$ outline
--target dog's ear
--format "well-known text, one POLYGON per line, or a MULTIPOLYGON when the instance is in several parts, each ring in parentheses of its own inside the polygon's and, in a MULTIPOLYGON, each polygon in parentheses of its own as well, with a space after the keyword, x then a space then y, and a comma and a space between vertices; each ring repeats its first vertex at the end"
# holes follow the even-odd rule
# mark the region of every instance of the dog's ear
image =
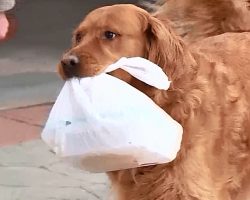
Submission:
POLYGON ((155 17, 149 15, 148 20, 148 25, 146 30, 147 40, 147 55, 148 59, 162 67, 166 73, 172 80, 178 78, 185 72, 185 68, 189 66, 194 64, 194 60, 183 41, 173 32, 167 20, 161 21, 155 17))

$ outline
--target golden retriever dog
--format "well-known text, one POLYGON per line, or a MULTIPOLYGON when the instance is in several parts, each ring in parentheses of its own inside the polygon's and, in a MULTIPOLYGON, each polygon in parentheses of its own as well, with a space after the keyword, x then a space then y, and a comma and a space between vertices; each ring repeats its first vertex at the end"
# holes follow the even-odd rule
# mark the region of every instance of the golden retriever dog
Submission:
POLYGON ((206 38, 188 46, 183 41, 172 29, 166 18, 163 22, 141 8, 128 4, 101 7, 89 13, 76 29, 74 33, 72 48, 65 53, 59 65, 58 70, 64 80, 75 76, 80 77, 93 76, 103 72, 108 65, 116 61, 121 57, 131 57, 138 56, 146 58, 159 65, 168 76, 171 81, 170 89, 166 91, 158 90, 143 83, 121 70, 114 71, 113 75, 129 83, 146 94, 183 126, 184 130, 181 148, 175 160, 170 163, 132 169, 110 172, 108 174, 115 192, 117 200, 235 200, 243 187, 247 176, 250 172, 250 33, 227 33, 212 37, 206 38))
POLYGON ((182 36, 186 43, 192 43, 207 37, 216 35, 228 32, 237 32, 250 31, 250 0, 159 0, 154 3, 148 4, 146 6, 149 10, 154 10, 154 14, 159 18, 168 18, 172 23, 172 25, 178 35, 182 36))

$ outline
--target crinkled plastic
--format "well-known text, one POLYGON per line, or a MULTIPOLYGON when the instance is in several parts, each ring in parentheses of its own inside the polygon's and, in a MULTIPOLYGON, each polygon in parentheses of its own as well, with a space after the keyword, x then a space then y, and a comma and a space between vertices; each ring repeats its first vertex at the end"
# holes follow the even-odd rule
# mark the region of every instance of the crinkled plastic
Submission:
MULTIPOLYGON (((170 162, 175 158, 180 147, 183 131, 181 125, 173 119, 147 96, 138 90, 121 80, 105 73, 92 77, 82 78, 80 79, 74 78, 66 82, 59 95, 52 109, 45 127, 42 133, 42 138, 53 150, 57 154, 72 161, 78 166, 92 172, 102 172, 119 170, 143 166, 170 162)), ((121 68, 140 80, 159 89, 163 89, 167 90, 170 84, 167 77, 160 67, 149 61, 142 58, 137 57, 133 58, 122 58, 117 62, 109 66, 105 72, 109 72, 121 68)))

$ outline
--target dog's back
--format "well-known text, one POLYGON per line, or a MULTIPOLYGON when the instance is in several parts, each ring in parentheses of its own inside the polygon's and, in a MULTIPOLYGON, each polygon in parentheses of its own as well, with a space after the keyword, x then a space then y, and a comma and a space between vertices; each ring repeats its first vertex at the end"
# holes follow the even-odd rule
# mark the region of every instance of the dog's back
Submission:
POLYGON ((204 38, 217 35, 228 32, 239 32, 250 31, 250 2, 246 0, 159 0, 154 3, 147 6, 152 9, 154 14, 159 18, 163 20, 166 18, 172 22, 173 27, 178 34, 188 43, 192 43, 200 40, 204 38))
MULTIPOLYGON (((199 127, 203 126, 210 134, 203 134, 205 141, 203 148, 206 149, 203 156, 207 158, 208 163, 207 167, 213 173, 214 179, 213 184, 217 184, 218 188, 224 188, 225 191, 228 190, 228 195, 222 196, 219 199, 234 199, 241 200, 250 198, 249 194, 250 184, 249 180, 250 174, 250 82, 250 51, 248 50, 250 46, 250 32, 242 33, 226 33, 216 36, 206 38, 190 46, 191 50, 194 54, 197 62, 200 67, 198 71, 198 76, 201 81, 205 81, 209 86, 209 92, 203 93, 203 103, 201 106, 206 112, 205 118, 198 118, 199 121, 205 120, 204 126, 199 122, 199 127), (246 196, 238 196, 239 192, 246 196)), ((191 138, 199 137, 199 135, 194 134, 191 138)), ((197 165, 197 170, 200 168, 197 165)), ((196 124, 194 119, 194 125, 196 124)))

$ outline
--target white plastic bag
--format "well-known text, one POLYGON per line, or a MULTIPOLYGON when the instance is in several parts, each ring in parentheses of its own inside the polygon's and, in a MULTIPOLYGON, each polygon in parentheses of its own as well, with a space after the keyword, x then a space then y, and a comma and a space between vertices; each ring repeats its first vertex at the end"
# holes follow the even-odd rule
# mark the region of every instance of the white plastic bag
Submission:
MULTIPOLYGON (((70 159, 83 168, 93 172, 100 172, 111 171, 169 162, 175 158, 180 146, 182 135, 182 127, 158 106, 147 96, 138 90, 121 80, 104 73, 93 77, 84 78, 78 79, 74 78, 66 82, 52 109, 46 125, 42 133, 43 140, 59 155, 70 159)), ((145 59, 136 57, 137 58, 122 58, 117 62, 109 66, 105 72, 109 72, 121 68, 142 81, 160 89, 168 89, 170 82, 160 67, 145 59)))

